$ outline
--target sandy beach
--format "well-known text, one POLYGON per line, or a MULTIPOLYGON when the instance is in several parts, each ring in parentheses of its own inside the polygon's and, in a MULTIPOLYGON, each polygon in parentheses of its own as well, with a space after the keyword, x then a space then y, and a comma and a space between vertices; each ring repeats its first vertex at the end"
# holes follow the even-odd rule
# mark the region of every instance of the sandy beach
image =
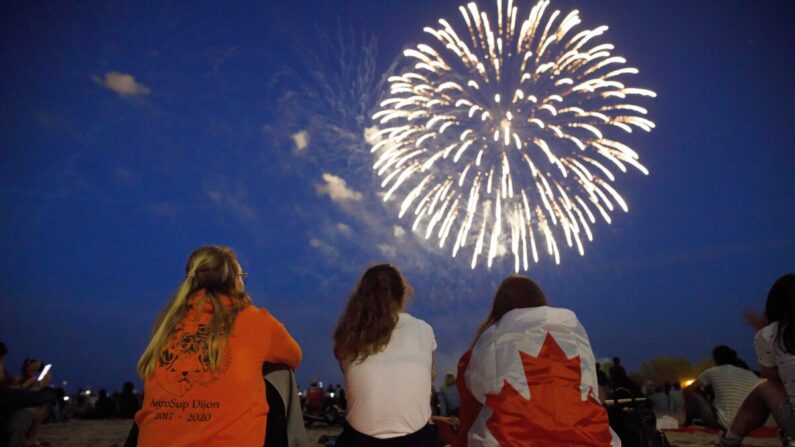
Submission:
MULTIPOLYGON (((116 419, 104 420, 79 420, 75 419, 67 422, 43 425, 40 429, 39 440, 48 442, 54 447, 100 447, 123 446, 132 423, 132 420, 120 420, 116 419)), ((306 430, 310 446, 318 445, 317 440, 323 435, 335 435, 339 433, 341 427, 313 427, 306 430)))
MULTIPOLYGON (((54 447, 100 447, 123 446, 131 424, 130 420, 72 420, 66 423, 48 424, 41 427, 40 440, 49 442, 54 447)), ((668 432, 666 435, 673 446, 684 447, 710 447, 714 445, 716 439, 715 435, 703 433, 682 433, 668 432)), ((316 442, 323 435, 334 435, 339 433, 340 427, 313 427, 306 430, 310 446, 321 445, 316 442)), ((749 438, 745 440, 744 446, 753 447, 769 447, 780 446, 780 440, 773 438, 749 438)))

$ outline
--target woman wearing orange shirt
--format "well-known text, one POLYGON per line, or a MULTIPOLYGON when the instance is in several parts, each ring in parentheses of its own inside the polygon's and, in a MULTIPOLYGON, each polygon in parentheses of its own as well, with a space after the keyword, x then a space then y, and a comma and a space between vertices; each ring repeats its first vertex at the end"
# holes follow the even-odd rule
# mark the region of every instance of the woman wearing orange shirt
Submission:
POLYGON ((208 246, 197 249, 191 254, 186 267, 186 276, 175 295, 157 320, 151 339, 138 364, 138 372, 145 381, 142 408, 134 418, 139 429, 138 446, 189 446, 202 445, 225 446, 263 446, 268 408, 261 369, 264 362, 283 363, 295 370, 301 359, 301 349, 282 325, 264 309, 253 306, 250 298, 244 291, 244 274, 232 250, 226 247, 208 246))

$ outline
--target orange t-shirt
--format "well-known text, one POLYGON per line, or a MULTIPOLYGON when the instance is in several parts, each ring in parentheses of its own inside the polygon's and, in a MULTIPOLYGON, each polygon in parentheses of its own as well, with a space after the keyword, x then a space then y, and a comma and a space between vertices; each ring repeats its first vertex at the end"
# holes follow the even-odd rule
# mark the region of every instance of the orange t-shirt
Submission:
MULTIPOLYGON (((215 373, 210 370, 206 360, 208 345, 205 327, 212 317, 212 304, 207 299, 202 310, 194 307, 205 291, 200 291, 190 299, 191 308, 183 321, 175 327, 175 332, 165 345, 153 376, 145 379, 143 408, 135 414, 135 421, 140 431, 137 446, 263 446, 265 437, 266 418, 268 411, 264 381, 261 371, 263 362, 284 363, 295 370, 301 359, 301 349, 282 324, 267 312, 252 305, 239 312, 223 352, 221 361, 215 373)), ((221 297, 226 306, 230 303, 228 297, 221 297)))

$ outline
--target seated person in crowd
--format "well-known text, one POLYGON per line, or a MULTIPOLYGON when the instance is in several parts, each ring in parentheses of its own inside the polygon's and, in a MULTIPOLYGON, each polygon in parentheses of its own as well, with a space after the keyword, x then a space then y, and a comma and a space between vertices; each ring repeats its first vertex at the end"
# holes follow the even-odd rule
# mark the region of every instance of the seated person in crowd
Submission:
POLYGON ((5 356, 8 350, 5 344, 0 341, 0 446, 8 446, 13 447, 27 445, 38 445, 34 432, 31 438, 31 431, 36 421, 36 413, 27 409, 40 407, 44 405, 54 403, 56 399, 56 391, 48 387, 52 376, 48 374, 40 383, 37 379, 29 383, 29 389, 8 385, 9 379, 4 367, 5 356))
POLYGON ((684 391, 687 415, 687 421, 691 422, 696 419, 701 420, 705 426, 721 429, 727 428, 730 424, 745 397, 760 380, 753 372, 736 365, 746 364, 739 360, 735 351, 727 346, 721 345, 714 348, 712 354, 715 366, 701 373, 694 383, 687 387, 684 391))
POLYGON ((673 382, 672 389, 669 394, 669 401, 670 413, 678 420, 680 424, 684 421, 684 416, 685 408, 684 399, 681 387, 678 382, 673 382))
POLYGON ((334 334, 334 353, 343 371, 348 404, 345 426, 336 443, 337 447, 401 446, 422 447, 441 447, 435 428, 429 424, 432 415, 430 401, 433 376, 433 361, 436 342, 432 328, 425 322, 404 311, 411 289, 397 268, 387 263, 367 268, 355 287, 337 324, 334 334))
POLYGON ((613 360, 613 364, 610 368, 610 379, 609 381, 612 393, 612 397, 616 398, 623 397, 632 397, 630 396, 641 397, 644 395, 640 386, 630 379, 623 366, 620 362, 620 358, 614 356, 613 360))
POLYGON ((664 388, 661 386, 657 386, 653 388, 653 391, 649 394, 648 398, 651 403, 652 408, 655 414, 659 417, 666 414, 670 412, 670 407, 669 398, 664 391, 664 388))
POLYGON ((476 445, 529 445, 531 438, 536 446, 573 445, 585 447, 620 445, 618 438, 609 427, 607 411, 597 399, 598 385, 594 358, 586 332, 572 311, 548 306, 546 298, 539 286, 527 277, 514 275, 503 280, 496 293, 491 312, 479 328, 472 346, 459 362, 457 379, 461 398, 460 425, 457 446, 476 445))
POLYGON ((727 431, 720 438, 719 445, 725 447, 741 445, 742 439, 755 429, 762 426, 771 414, 785 435, 791 438, 795 438, 795 274, 788 274, 778 279, 768 294, 765 311, 766 325, 756 334, 754 343, 763 378, 744 400, 727 431))
POLYGON ((460 407, 460 398, 456 383, 455 374, 449 373, 445 375, 444 383, 439 392, 441 408, 441 416, 458 416, 460 407))
POLYGON ((93 417, 97 419, 103 419, 114 418, 117 414, 115 402, 109 397, 105 389, 100 389, 98 399, 95 404, 94 407, 93 417))
POLYGON ((301 349, 282 324, 265 309, 254 306, 244 287, 245 273, 231 248, 218 246, 205 246, 194 251, 189 257, 183 278, 176 292, 157 321, 148 345, 138 362, 138 372, 144 380, 144 398, 142 408, 134 416, 139 431, 137 446, 259 446, 266 442, 268 405, 265 384, 262 378, 262 365, 267 362, 285 364, 294 370, 301 361, 301 349), (182 409, 168 407, 172 401, 182 405, 182 409))
POLYGON ((118 398, 118 416, 123 419, 132 419, 137 411, 141 408, 138 396, 134 392, 135 388, 133 382, 125 382, 123 385, 122 392, 118 398))

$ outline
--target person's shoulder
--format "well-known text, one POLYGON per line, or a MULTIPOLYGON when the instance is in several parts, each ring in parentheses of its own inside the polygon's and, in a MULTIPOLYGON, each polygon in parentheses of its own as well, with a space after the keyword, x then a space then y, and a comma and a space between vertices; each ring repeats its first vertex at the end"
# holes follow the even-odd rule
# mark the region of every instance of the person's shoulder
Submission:
POLYGON ((740 371, 737 372, 738 375, 741 375, 748 379, 755 381, 759 379, 759 376, 758 376, 752 371, 746 368, 737 367, 740 371))
POLYGON ((522 332, 540 327, 574 328, 582 327, 574 312, 568 309, 545 306, 537 307, 514 309, 505 314, 497 326, 499 333, 522 332))
POLYGON ((576 320, 576 314, 571 310, 566 308, 554 307, 545 305, 543 306, 514 309, 505 314, 503 318, 507 317, 510 319, 529 319, 566 320, 576 320))
POLYGON ((770 343, 774 341, 778 330, 778 322, 774 322, 765 326, 757 332, 755 336, 755 340, 765 341, 770 343))
POLYGON ((261 324, 269 322, 274 320, 274 318, 267 309, 258 307, 252 304, 246 307, 239 312, 237 317, 240 321, 245 322, 251 322, 255 324, 261 324))
POLYGON ((728 364, 724 365, 720 365, 709 369, 714 370, 713 374, 717 374, 720 378, 733 377, 742 377, 751 375, 756 376, 753 372, 745 368, 735 365, 728 364))
POLYGON ((718 366, 714 366, 705 370, 698 376, 698 380, 702 382, 704 378, 709 378, 720 371, 718 366))
POLYGON ((574 321, 578 321, 577 316, 574 311, 566 308, 562 308, 545 306, 547 309, 548 315, 555 317, 562 320, 574 321))
POLYGON ((412 315, 406 312, 401 312, 399 315, 399 324, 413 330, 417 330, 430 331, 430 333, 433 333, 433 329, 428 323, 423 320, 412 315))

